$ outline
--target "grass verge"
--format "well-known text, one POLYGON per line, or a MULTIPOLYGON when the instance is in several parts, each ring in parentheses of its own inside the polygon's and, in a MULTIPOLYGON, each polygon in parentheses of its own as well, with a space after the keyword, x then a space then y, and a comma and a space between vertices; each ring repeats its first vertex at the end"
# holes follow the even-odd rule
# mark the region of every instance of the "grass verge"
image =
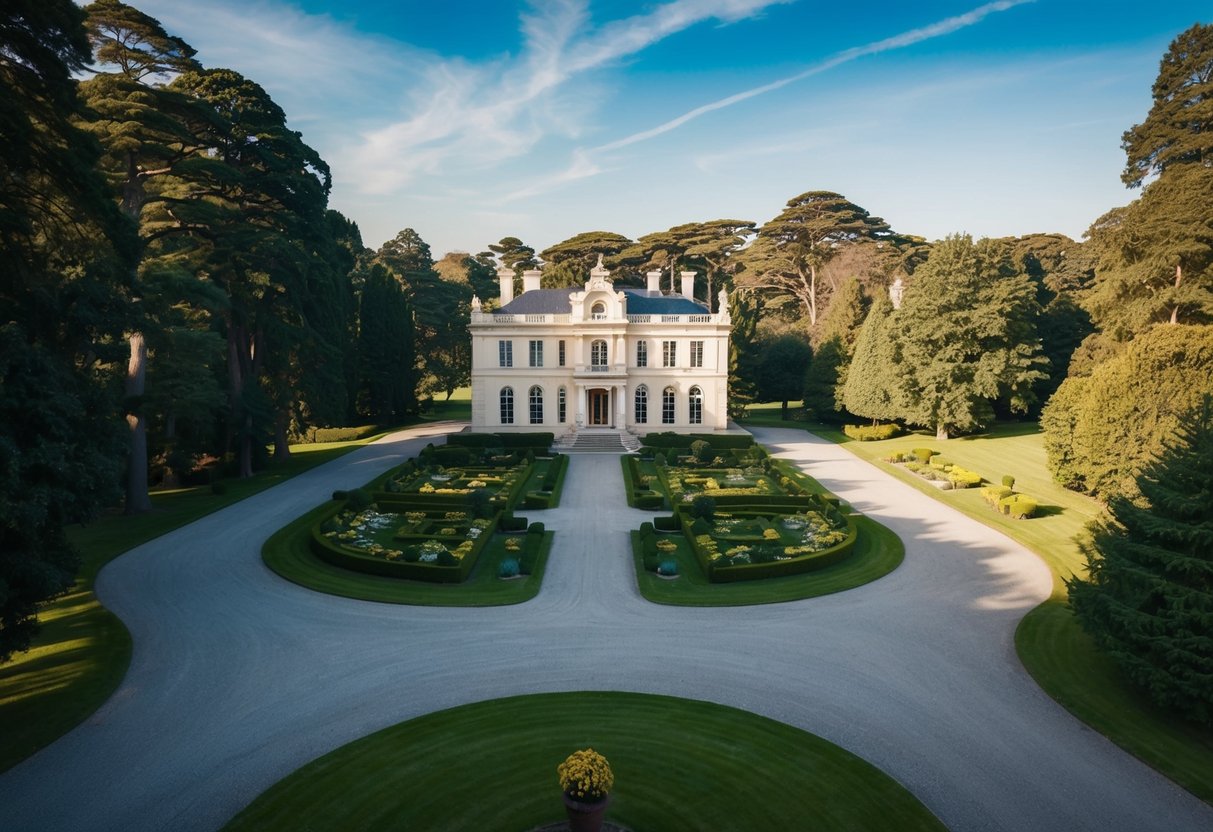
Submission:
POLYGON ((72 590, 40 609, 41 630, 30 649, 0 667, 0 772, 5 771, 72 729, 95 711, 119 685, 131 660, 131 639, 121 621, 101 605, 93 593, 94 580, 102 567, 121 553, 343 455, 385 435, 381 433, 355 441, 293 446, 291 460, 273 464, 250 479, 222 479, 224 494, 215 494, 209 485, 152 493, 153 512, 131 517, 116 513, 103 516, 86 526, 69 529, 69 538, 81 555, 82 565, 72 590))
POLYGON ((665 536, 678 543, 678 549, 670 556, 678 562, 679 578, 670 580, 645 570, 637 532, 632 533, 634 565, 641 594, 650 602, 681 606, 730 606, 767 604, 806 599, 848 590, 876 580, 896 569, 904 559, 904 544, 894 532, 868 518, 854 514, 859 531, 855 546, 848 560, 823 569, 803 574, 762 580, 710 583, 681 533, 665 536))
POLYGON ((497 577, 499 564, 508 554, 504 548, 504 535, 497 534, 483 552, 467 580, 458 584, 441 584, 362 574, 328 564, 314 554, 309 543, 311 526, 333 505, 329 503, 317 507, 276 532, 263 546, 262 557, 267 566, 287 580, 315 591, 362 600, 423 606, 494 606, 516 604, 529 600, 538 593, 552 544, 553 532, 545 532, 543 545, 531 575, 503 581, 497 577))
POLYGON ((564 818, 555 768, 568 753, 589 746, 607 756, 616 776, 608 820, 634 829, 699 830, 804 829, 810 817, 812 828, 823 830, 943 830, 938 820, 901 785, 863 760, 814 735, 754 714, 706 702, 630 693, 592 692, 522 696, 477 703, 423 716, 362 738, 310 763, 266 791, 227 825, 226 830, 449 829, 524 830, 564 818))
POLYGON ((1098 502, 1055 484, 1048 471, 1042 437, 1035 424, 998 425, 986 434, 940 441, 921 433, 876 442, 855 442, 834 430, 816 430, 820 436, 846 445, 849 451, 889 472, 936 499, 1008 535, 1037 554, 1053 572, 1054 588, 1051 598, 1024 616, 1015 633, 1017 652, 1022 663, 1042 689, 1074 715, 1203 800, 1213 804, 1213 731, 1177 719, 1154 705, 1133 687, 1109 658, 1099 651, 1077 622, 1067 606, 1063 578, 1084 573, 1084 562, 1078 543, 1087 523, 1101 512, 1098 502), (925 446, 996 483, 1007 473, 1016 477, 1015 490, 1038 498, 1043 515, 1027 520, 1015 520, 991 510, 974 488, 942 492, 902 468, 879 461, 887 455, 925 446))

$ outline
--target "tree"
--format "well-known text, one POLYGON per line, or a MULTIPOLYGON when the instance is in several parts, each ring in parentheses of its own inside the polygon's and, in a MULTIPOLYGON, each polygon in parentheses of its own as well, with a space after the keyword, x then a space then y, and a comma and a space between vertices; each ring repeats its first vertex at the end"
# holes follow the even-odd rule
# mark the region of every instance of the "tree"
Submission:
POLYGON ((915 424, 935 427, 938 439, 947 439, 953 430, 967 431, 989 423, 993 416, 992 401, 1003 398, 1014 411, 1026 411, 1033 401, 1032 385, 1045 376, 1046 364, 1034 323, 1039 311, 1033 283, 1013 265, 1007 244, 985 239, 975 245, 968 235, 951 236, 934 248, 928 261, 918 269, 895 319, 894 336, 900 347, 900 363, 907 377, 911 407, 902 417, 915 424))
POLYGON ((1213 394, 1213 326, 1159 325, 1133 339, 1122 352, 1096 367, 1088 377, 1071 377, 1065 381, 1043 411, 1041 421, 1050 469, 1057 480, 1068 486, 1104 497, 1135 494, 1137 473, 1164 450, 1167 438, 1175 434, 1179 414, 1196 407, 1204 394, 1213 394))
POLYGON ((496 255, 501 266, 514 271, 515 279, 515 295, 521 287, 521 278, 523 271, 538 268, 539 264, 533 248, 526 245, 517 237, 508 236, 503 238, 497 244, 488 244, 488 249, 496 255))
POLYGON ((589 275, 600 255, 606 260, 611 259, 632 245, 632 241, 625 236, 610 232, 594 231, 579 234, 544 250, 539 255, 545 261, 544 284, 553 288, 582 285, 589 279, 589 275))
POLYGON ((1109 500, 1109 518, 1094 525, 1090 542, 1085 547, 1088 577, 1067 580, 1070 605, 1082 627, 1158 705, 1206 725, 1213 725, 1213 410, 1213 398, 1206 396, 1196 410, 1182 417, 1162 454, 1135 479, 1140 500, 1119 496, 1109 500))
POLYGON ((804 376, 812 357, 812 350, 806 338, 793 333, 786 333, 770 340, 761 345, 761 356, 755 368, 754 381, 756 389, 756 400, 766 402, 781 401, 781 419, 788 419, 788 402, 802 395, 804 387, 804 376))
POLYGON ((842 399, 848 370, 866 311, 866 300, 858 279, 853 277, 844 281, 835 293, 816 333, 813 358, 805 378, 804 405, 817 419, 833 420, 843 408, 842 399))
POLYGON ((1164 174, 1174 166, 1207 166, 1213 155, 1213 26, 1198 23, 1176 37, 1161 61, 1159 73, 1153 85, 1153 104, 1146 120, 1125 132, 1122 143, 1128 162, 1121 178, 1127 186, 1138 187, 1152 174, 1164 174))
POLYGON ((405 293, 399 281, 382 264, 372 264, 362 281, 358 337, 359 377, 359 409, 365 415, 382 423, 400 419, 416 404, 413 397, 415 356, 413 352, 412 317, 405 293))
POLYGON ((0 545, 0 662, 28 646, 37 627, 36 606, 70 586, 78 561, 63 531, 67 524, 85 522, 115 494, 126 447, 112 370, 121 357, 122 334, 129 320, 131 270, 136 246, 134 235, 95 169, 100 153, 96 143, 72 124, 81 113, 71 74, 82 72, 90 56, 81 10, 67 0, 13 0, 0 7, 0 305, 0 545))
POLYGON ((758 322, 761 315, 760 301, 735 291, 729 297, 729 311, 732 324, 729 341, 729 362, 728 399, 731 417, 738 418, 743 415, 748 404, 754 401, 756 393, 755 382, 757 364, 761 357, 756 337, 758 322))
POLYGON ((706 298, 709 309, 715 310, 714 306, 719 288, 727 287, 732 281, 732 277, 741 267, 741 262, 737 256, 755 232, 756 224, 751 221, 728 219, 719 219, 680 226, 686 238, 685 258, 691 266, 702 273, 706 282, 706 298))
POLYGON ((862 241, 893 241, 893 235, 887 223, 836 193, 821 190, 802 194, 789 200, 783 212, 760 228, 754 243, 746 252, 746 273, 739 276, 737 285, 767 293, 777 304, 797 304, 812 326, 816 326, 819 314, 825 306, 827 290, 821 279, 821 270, 844 246, 862 241))
POLYGON ((905 373, 900 364, 899 348, 894 336, 894 309, 888 297, 881 294, 874 300, 857 337, 852 359, 843 384, 842 402, 848 412, 873 420, 873 424, 882 421, 893 421, 903 418, 909 407, 905 386, 905 373))

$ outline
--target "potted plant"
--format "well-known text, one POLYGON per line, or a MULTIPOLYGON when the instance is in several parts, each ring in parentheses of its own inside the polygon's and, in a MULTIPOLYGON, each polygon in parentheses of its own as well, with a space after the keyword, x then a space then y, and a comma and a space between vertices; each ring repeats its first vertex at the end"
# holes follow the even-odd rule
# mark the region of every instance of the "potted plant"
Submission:
POLYGON ((612 770, 606 758, 591 748, 573 752, 557 768, 567 814, 572 832, 600 832, 614 781, 612 770))

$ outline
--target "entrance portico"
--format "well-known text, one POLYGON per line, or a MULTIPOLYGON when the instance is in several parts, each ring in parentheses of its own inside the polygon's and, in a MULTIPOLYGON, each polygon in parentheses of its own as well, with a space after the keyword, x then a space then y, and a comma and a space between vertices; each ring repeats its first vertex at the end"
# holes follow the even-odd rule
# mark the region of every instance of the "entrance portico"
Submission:
POLYGON ((576 427, 596 427, 622 429, 626 426, 625 413, 625 394, 626 384, 622 382, 618 383, 604 384, 600 379, 585 383, 577 382, 577 404, 576 427))

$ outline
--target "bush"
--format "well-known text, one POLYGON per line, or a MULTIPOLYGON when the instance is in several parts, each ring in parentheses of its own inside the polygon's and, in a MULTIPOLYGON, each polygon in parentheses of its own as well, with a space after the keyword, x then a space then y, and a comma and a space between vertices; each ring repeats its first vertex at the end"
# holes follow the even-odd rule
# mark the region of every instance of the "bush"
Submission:
POLYGON ((678 572, 677 562, 672 559, 664 559, 657 565, 656 572, 660 575, 669 577, 676 576, 678 572))
POLYGON ((1010 488, 1006 486, 991 486, 982 487, 980 491, 981 496, 993 507, 997 509, 1001 500, 1013 494, 1010 488))
POLYGON ((999 507, 1002 512, 1016 519, 1027 519, 1035 516, 1038 506, 1035 499, 1021 494, 1013 494, 1000 500, 999 507))
POLYGON ((703 440, 696 440, 691 443, 691 453, 698 462, 705 463, 710 462, 713 458, 714 453, 711 444, 703 440))
POLYGON ((681 529, 681 525, 679 519, 676 515, 665 517, 657 517, 653 522, 655 529, 659 531, 677 531, 681 529))
POLYGON ((514 558, 506 558, 499 563, 498 572, 498 577, 503 579, 516 577, 520 575, 521 571, 521 567, 519 561, 514 558))
POLYGON ((665 454, 661 452, 657 452, 654 456, 654 464, 659 467, 663 467, 667 466, 667 459, 665 454))
POLYGON ((504 532, 521 532, 526 530, 527 526, 527 520, 523 517, 516 517, 510 512, 504 512, 499 521, 499 528, 504 532))
POLYGON ((962 468, 958 466, 953 465, 948 472, 948 480, 956 488, 970 488, 980 485, 983 479, 979 474, 962 468))
POLYGON ((475 488, 467 497, 467 503, 472 516, 476 519, 486 519, 492 516, 493 512, 492 501, 490 495, 483 488, 475 488))
POLYGON ((701 494, 696 496, 692 501, 689 511, 690 517, 701 518, 711 520, 714 516, 716 505, 715 499, 709 496, 701 494))
POLYGON ((538 521, 530 524, 527 530, 528 534, 537 534, 541 535, 545 533, 545 526, 543 522, 538 522, 538 521))
POLYGON ((664 499, 662 495, 658 493, 650 491, 634 493, 634 507, 638 509, 651 510, 660 510, 664 505, 664 499))
POLYGON ((639 531, 640 537, 644 539, 651 537, 655 534, 653 523, 648 521, 646 521, 641 524, 639 531))
POLYGON ((472 451, 466 447, 454 446, 447 446, 436 447, 433 452, 433 458, 436 463, 445 466, 462 466, 467 465, 471 462, 472 456, 472 451))
POLYGON ((1002 485, 1009 489, 1013 489, 1015 482, 1015 477, 1010 475, 1004 475, 1001 480, 1002 485))
POLYGON ((713 524, 706 519, 701 517, 695 519, 691 524, 690 528, 692 533, 697 536, 711 533, 713 529, 713 524))
POLYGON ((922 463, 926 463, 930 461, 931 457, 938 453, 933 450, 926 448, 916 448, 911 451, 917 459, 922 463))
POLYGON ((859 441, 879 441, 895 437, 901 433, 901 427, 896 424, 888 424, 869 426, 852 425, 848 424, 843 427, 844 434, 850 438, 859 441))
POLYGON ((309 431, 307 438, 309 442, 320 443, 351 441, 357 440, 373 434, 379 431, 379 425, 364 425, 362 426, 326 428, 318 428, 313 431, 309 431))
POLYGON ((361 487, 347 492, 347 505, 351 510, 360 511, 372 505, 374 501, 370 493, 361 487))

